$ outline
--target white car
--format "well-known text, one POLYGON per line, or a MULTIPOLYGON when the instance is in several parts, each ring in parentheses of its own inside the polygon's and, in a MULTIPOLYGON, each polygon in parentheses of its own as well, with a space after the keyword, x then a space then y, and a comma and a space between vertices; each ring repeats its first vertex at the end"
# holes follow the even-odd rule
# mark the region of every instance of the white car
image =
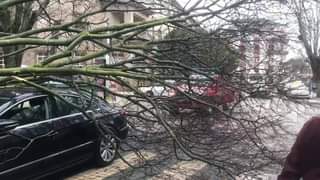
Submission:
POLYGON ((163 86, 148 86, 144 87, 139 87, 139 90, 144 93, 148 96, 163 96, 167 94, 165 91, 165 87, 163 86))
POLYGON ((285 89, 289 97, 300 98, 311 98, 312 94, 309 88, 301 81, 295 81, 288 83, 285 85, 285 89))
MULTIPOLYGON (((174 90, 169 87, 164 86, 159 84, 160 85, 156 84, 158 85, 149 86, 145 86, 137 88, 142 92, 146 94, 148 96, 173 96, 174 94, 174 90)), ((174 84, 174 81, 166 80, 165 83, 170 84, 174 84)))

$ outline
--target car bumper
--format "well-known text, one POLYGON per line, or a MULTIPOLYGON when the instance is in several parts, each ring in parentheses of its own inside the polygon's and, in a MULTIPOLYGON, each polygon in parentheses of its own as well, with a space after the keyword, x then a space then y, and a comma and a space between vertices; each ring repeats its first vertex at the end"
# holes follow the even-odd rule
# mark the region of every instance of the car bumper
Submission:
POLYGON ((288 95, 289 97, 296 98, 310 98, 311 97, 309 92, 304 92, 296 91, 292 91, 294 92, 289 92, 288 95))

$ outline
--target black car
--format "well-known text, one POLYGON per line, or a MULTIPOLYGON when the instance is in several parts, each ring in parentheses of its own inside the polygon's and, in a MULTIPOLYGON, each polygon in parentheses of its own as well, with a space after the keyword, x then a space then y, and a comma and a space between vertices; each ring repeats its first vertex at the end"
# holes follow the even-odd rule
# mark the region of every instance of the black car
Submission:
POLYGON ((119 140, 125 139, 128 133, 127 121, 125 115, 122 111, 114 110, 108 103, 101 99, 79 94, 70 90, 51 90, 61 96, 53 96, 31 88, 6 88, 0 90, 0 179, 8 179, 12 180, 21 179, 37 179, 88 160, 95 160, 98 164, 103 165, 111 163, 116 156, 116 151, 119 146, 119 140), (76 106, 69 105, 71 103, 76 106))

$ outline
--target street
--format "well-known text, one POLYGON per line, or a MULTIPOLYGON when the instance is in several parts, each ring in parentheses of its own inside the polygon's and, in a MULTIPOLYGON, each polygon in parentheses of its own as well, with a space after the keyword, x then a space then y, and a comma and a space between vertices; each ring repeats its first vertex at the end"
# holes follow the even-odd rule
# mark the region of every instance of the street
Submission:
MULTIPOLYGON (((133 168, 131 167, 119 158, 118 158, 109 166, 99 168, 90 163, 83 164, 49 177, 49 179, 56 180, 56 179, 77 180, 111 180, 128 179, 132 180, 147 179, 160 180, 164 179, 185 180, 200 179, 211 180, 215 180, 217 179, 214 174, 214 169, 204 163, 197 161, 178 161, 175 159, 168 159, 157 166, 152 167, 144 166, 140 166, 143 168, 133 168)), ((281 113, 282 111, 286 129, 292 134, 296 134, 306 121, 312 116, 319 114, 317 109, 320 107, 320 99, 311 99, 300 104, 288 103, 287 106, 269 107, 272 109, 278 109, 281 113)), ((144 163, 139 160, 134 152, 127 152, 123 154, 123 158, 133 166, 138 166, 144 163)), ((271 146, 285 146, 288 151, 295 139, 295 135, 293 135, 281 140, 283 142, 272 143, 271 146)), ((142 151, 146 162, 159 160, 161 158, 157 152, 150 151, 142 151)), ((261 175, 260 178, 269 178, 268 180, 276 180, 276 174, 280 172, 281 168, 271 173, 266 171, 266 175, 261 175)), ((264 104, 269 102, 263 101, 264 104)), ((239 177, 239 180, 244 179, 239 177)))
MULTIPOLYGON (((70 169, 43 179, 58 180, 58 179, 73 180, 119 180, 123 179, 124 180, 128 179, 133 180, 150 179, 157 180, 170 179, 181 180, 190 179, 188 180, 197 179, 208 179, 217 180, 212 177, 212 172, 208 171, 209 167, 204 163, 197 161, 183 162, 179 162, 175 160, 171 160, 165 163, 159 167, 146 167, 135 169, 130 167, 120 159, 116 159, 111 165, 104 167, 100 168, 94 167, 94 165, 87 163, 70 169)), ((135 153, 129 153, 123 156, 130 164, 135 166, 139 164, 139 162, 134 154, 135 153)), ((154 153, 144 153, 146 161, 156 159, 157 155, 154 153)))

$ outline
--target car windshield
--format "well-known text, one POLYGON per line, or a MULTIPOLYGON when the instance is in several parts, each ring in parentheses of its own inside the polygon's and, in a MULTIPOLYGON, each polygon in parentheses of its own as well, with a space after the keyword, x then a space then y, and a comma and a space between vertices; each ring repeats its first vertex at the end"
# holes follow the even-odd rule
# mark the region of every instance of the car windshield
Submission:
POLYGON ((10 102, 10 98, 8 97, 0 97, 0 112, 1 112, 11 104, 10 102))

